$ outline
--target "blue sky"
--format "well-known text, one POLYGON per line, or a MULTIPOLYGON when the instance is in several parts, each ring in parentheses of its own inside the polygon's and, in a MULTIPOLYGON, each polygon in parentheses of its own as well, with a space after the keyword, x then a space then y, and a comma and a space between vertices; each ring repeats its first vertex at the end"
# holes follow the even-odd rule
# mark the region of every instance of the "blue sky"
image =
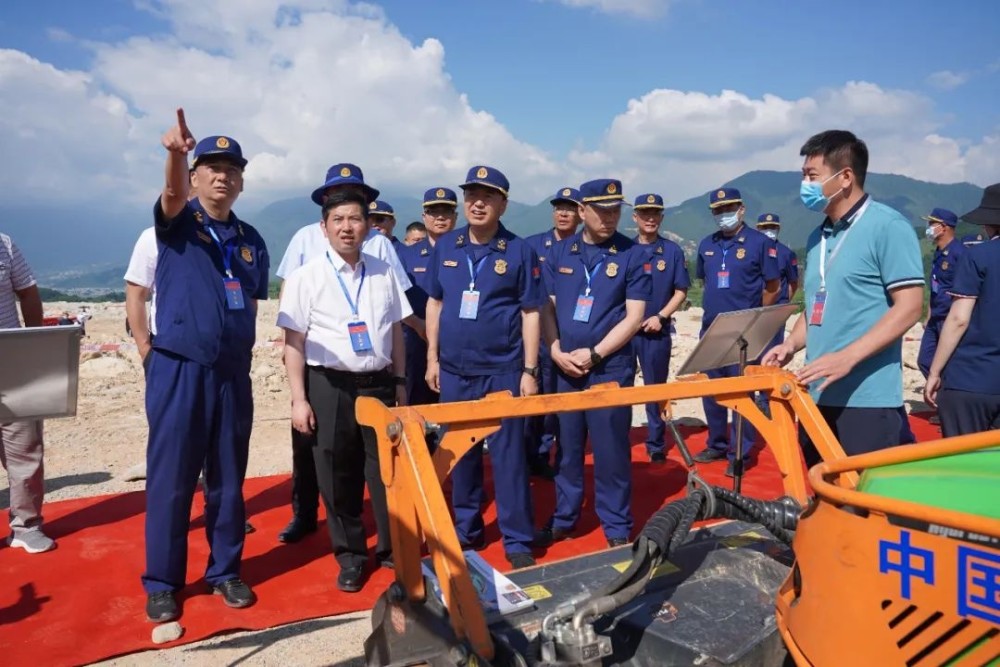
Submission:
POLYGON ((493 162, 511 175, 515 198, 533 202, 564 183, 610 174, 626 180, 626 191, 663 190, 672 204, 753 168, 797 168, 797 146, 811 133, 835 124, 855 130, 872 145, 873 169, 946 182, 967 180, 984 185, 1000 174, 1000 43, 986 26, 1000 26, 1000 2, 986 0, 946 3, 924 1, 815 3, 732 0, 466 0, 423 2, 392 0, 361 6, 336 0, 276 3, 265 0, 145 0, 41 1, 6 3, 0 26, 0 112, 0 130, 28 137, 20 148, 42 163, 0 172, 12 190, 31 197, 30 177, 55 161, 94 177, 80 186, 82 194, 128 198, 133 188, 145 197, 158 187, 158 135, 170 123, 172 106, 189 107, 192 129, 235 134, 251 157, 247 196, 265 199, 310 188, 328 164, 345 158, 359 163, 377 184, 417 193, 427 184, 456 182, 472 162, 493 162), (284 72, 268 66, 278 60, 288 65, 284 72), (231 91, 216 99, 207 91, 231 91), (315 137, 295 128, 314 127, 315 137))

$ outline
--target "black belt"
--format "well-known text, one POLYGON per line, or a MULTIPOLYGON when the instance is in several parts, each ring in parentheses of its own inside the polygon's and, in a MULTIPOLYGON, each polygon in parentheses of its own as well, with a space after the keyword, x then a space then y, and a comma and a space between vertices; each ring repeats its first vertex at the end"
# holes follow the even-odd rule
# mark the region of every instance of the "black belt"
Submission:
POLYGON ((359 388, 394 386, 395 380, 392 371, 388 368, 378 371, 367 373, 358 373, 319 366, 309 365, 310 369, 323 374, 332 381, 352 385, 359 388))

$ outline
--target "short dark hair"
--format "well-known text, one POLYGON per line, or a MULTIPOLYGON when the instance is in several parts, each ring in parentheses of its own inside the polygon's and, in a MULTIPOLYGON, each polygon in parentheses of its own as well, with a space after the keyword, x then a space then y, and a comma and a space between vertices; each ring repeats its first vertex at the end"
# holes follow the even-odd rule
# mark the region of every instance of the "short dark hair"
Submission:
POLYGON ((363 219, 367 221, 369 217, 368 203, 362 193, 348 190, 346 191, 338 191, 328 196, 324 202, 322 209, 322 220, 326 220, 330 211, 339 206, 346 204, 356 204, 360 206, 363 219))
POLYGON ((837 171, 849 168, 854 172, 860 186, 864 187, 868 166, 869 156, 866 144, 852 133, 844 130, 828 130, 815 135, 808 139, 799 152, 801 156, 810 157, 821 155, 826 163, 832 168, 837 171))
POLYGON ((426 232, 426 227, 421 221, 415 221, 408 224, 405 231, 408 233, 411 231, 415 231, 426 232))

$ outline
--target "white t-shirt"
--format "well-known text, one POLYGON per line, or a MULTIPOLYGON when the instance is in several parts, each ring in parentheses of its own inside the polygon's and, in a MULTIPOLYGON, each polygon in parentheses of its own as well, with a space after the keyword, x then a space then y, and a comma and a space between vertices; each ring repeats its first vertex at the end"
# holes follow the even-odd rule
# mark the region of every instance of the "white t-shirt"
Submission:
POLYGON ((141 233, 134 247, 124 279, 129 282, 149 289, 150 295, 150 303, 148 311, 148 326, 150 333, 155 335, 155 311, 156 307, 155 290, 155 275, 159 251, 154 227, 149 227, 141 233))
MULTIPOLYGON (((299 229, 292 238, 283 256, 276 273, 279 278, 287 279, 292 272, 318 256, 323 256, 330 248, 329 242, 323 233, 320 221, 299 229)), ((369 232, 362 245, 362 252, 388 263, 404 291, 409 290, 412 285, 390 240, 381 234, 369 232)))
POLYGON ((21 328, 21 323, 17 307, 17 299, 16 292, 34 286, 36 282, 30 268, 18 249, 9 236, 0 233, 0 329, 21 328))
POLYGON ((331 250, 312 259, 291 273, 286 281, 279 308, 277 326, 305 334, 305 355, 307 364, 356 373, 370 373, 392 367, 392 327, 413 313, 396 274, 385 261, 364 253, 354 269, 337 254, 331 250), (372 349, 364 352, 354 352, 347 325, 357 320, 364 322, 367 326, 372 349), (357 298, 358 316, 353 316, 348 299, 337 278, 339 274, 352 301, 357 298), (362 266, 365 266, 364 278, 359 298, 358 291, 362 278, 362 266))

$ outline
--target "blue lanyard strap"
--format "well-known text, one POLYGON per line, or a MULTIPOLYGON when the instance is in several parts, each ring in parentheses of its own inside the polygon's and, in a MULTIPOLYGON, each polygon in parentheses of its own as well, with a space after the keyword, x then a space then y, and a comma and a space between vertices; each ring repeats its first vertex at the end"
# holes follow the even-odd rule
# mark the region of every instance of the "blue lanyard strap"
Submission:
POLYGON ((237 243, 231 243, 235 239, 231 239, 224 244, 220 240, 214 228, 210 225, 206 225, 209 232, 216 245, 219 249, 222 256, 225 272, 227 277, 232 278, 233 274, 231 268, 232 259, 237 243))
POLYGON ((352 301, 345 284, 339 272, 333 264, 329 252, 326 252, 326 257, 331 266, 338 281, 344 295, 351 309, 353 317, 357 318, 359 314, 360 296, 366 274, 366 265, 362 260, 361 273, 361 278, 357 290, 356 299, 352 301))
POLYGON ((475 289, 475 282, 481 269, 488 257, 489 253, 483 256, 474 266, 471 255, 471 253, 466 255, 467 262, 470 275, 470 279, 469 290, 471 291, 475 289))
POLYGON ((592 272, 588 268, 585 261, 583 264, 586 280, 585 296, 589 296, 591 292, 591 288, 592 276, 598 273, 603 263, 604 259, 603 256, 595 265, 592 272))

